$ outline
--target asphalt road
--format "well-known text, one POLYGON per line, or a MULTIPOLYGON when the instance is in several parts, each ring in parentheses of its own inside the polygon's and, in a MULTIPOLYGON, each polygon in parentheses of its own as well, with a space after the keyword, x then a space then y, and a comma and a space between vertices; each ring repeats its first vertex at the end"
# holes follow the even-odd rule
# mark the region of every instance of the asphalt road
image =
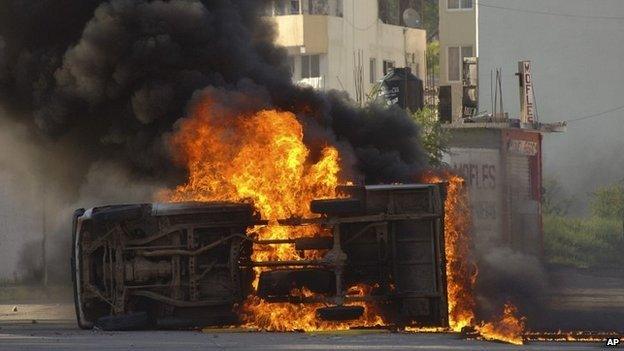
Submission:
POLYGON ((73 306, 69 304, 48 304, 46 305, 17 305, 17 312, 13 312, 13 305, 0 305, 0 351, 9 350, 147 350, 151 351, 184 350, 312 350, 480 350, 599 350, 605 348, 599 343, 558 343, 532 342, 523 346, 516 346, 500 343, 461 339, 457 334, 393 333, 378 331, 352 331, 325 333, 283 333, 245 332, 226 330, 213 330, 209 332, 191 331, 172 332, 168 331, 118 332, 89 331, 79 330, 73 320, 73 306))

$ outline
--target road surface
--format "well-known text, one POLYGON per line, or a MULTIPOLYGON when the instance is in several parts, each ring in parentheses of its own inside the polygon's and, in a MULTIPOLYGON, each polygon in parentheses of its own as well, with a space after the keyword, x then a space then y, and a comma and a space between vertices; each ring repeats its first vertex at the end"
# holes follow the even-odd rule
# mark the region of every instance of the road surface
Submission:
POLYGON ((13 311, 13 305, 0 305, 0 351, 9 350, 73 350, 77 351, 116 350, 140 350, 153 351, 184 350, 294 350, 298 351, 339 350, 516 350, 599 350, 605 348, 599 343, 555 343, 533 342, 523 346, 514 346, 500 343, 461 339, 457 334, 395 333, 380 331, 352 331, 325 333, 284 333, 246 332, 226 330, 214 330, 209 332, 191 331, 178 331, 112 332, 79 330, 74 323, 73 304, 30 305, 17 305, 17 312, 13 311))

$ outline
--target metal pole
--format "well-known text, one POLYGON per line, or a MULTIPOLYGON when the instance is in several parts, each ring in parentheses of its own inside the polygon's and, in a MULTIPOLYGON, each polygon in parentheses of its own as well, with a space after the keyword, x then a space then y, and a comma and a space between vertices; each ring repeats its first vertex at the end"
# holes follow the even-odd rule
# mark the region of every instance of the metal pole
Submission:
POLYGON ((42 262, 42 271, 43 269, 42 283, 44 287, 48 287, 48 272, 46 250, 47 237, 46 218, 46 197, 47 197, 45 185, 43 185, 42 194, 43 199, 42 200, 42 244, 41 248, 42 262))

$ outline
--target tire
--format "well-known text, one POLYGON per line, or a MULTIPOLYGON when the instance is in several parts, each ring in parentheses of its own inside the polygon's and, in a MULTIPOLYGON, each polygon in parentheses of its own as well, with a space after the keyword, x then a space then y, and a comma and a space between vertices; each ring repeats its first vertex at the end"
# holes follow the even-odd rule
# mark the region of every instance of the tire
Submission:
POLYGON ((101 317, 96 321, 95 326, 97 328, 106 331, 125 331, 145 329, 149 326, 149 319, 147 313, 143 312, 136 312, 138 313, 133 313, 121 315, 101 317))
POLYGON ((363 207, 361 201, 357 199, 349 198, 343 199, 333 199, 313 200, 310 206, 311 212, 319 214, 342 215, 359 213, 363 212, 363 207))

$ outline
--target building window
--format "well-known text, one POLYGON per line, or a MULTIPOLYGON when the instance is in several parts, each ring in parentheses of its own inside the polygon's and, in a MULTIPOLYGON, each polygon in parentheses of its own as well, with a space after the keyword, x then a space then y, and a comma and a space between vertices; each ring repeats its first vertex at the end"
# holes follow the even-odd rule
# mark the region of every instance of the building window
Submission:
POLYGON ((301 0, 303 14, 320 15, 326 15, 339 17, 343 17, 343 0, 301 0))
POLYGON ((293 76, 295 72, 295 58, 292 56, 288 56, 287 62, 289 67, 290 75, 293 76))
POLYGON ((472 9, 473 7, 473 0, 447 0, 447 9, 453 10, 466 9, 472 9))
POLYGON ((333 3, 333 7, 334 9, 330 15, 339 17, 343 17, 343 0, 334 0, 333 3))
POLYGON ((265 16, 273 16, 274 14, 274 3, 270 2, 266 2, 262 8, 262 15, 265 16))
POLYGON ((301 57, 301 79, 308 78, 320 77, 320 55, 305 55, 301 57))
POLYGON ((371 58, 369 62, 369 71, 370 83, 375 83, 377 82, 377 78, 376 74, 377 70, 376 58, 371 58))
POLYGON ((328 0, 308 0, 309 4, 309 14, 316 15, 328 15, 329 13, 329 5, 328 0))
POLYGON ((298 0, 290 0, 290 13, 293 14, 300 14, 300 1, 298 0))
POLYGON ((473 46, 463 46, 461 47, 448 47, 448 81, 460 81, 462 74, 463 59, 467 57, 473 57, 473 46))
POLYGON ((383 62, 383 72, 384 76, 388 74, 395 66, 395 61, 385 60, 383 62))
POLYGON ((288 15, 296 15, 301 13, 300 0, 273 0, 272 5, 273 15, 277 16, 288 15))

